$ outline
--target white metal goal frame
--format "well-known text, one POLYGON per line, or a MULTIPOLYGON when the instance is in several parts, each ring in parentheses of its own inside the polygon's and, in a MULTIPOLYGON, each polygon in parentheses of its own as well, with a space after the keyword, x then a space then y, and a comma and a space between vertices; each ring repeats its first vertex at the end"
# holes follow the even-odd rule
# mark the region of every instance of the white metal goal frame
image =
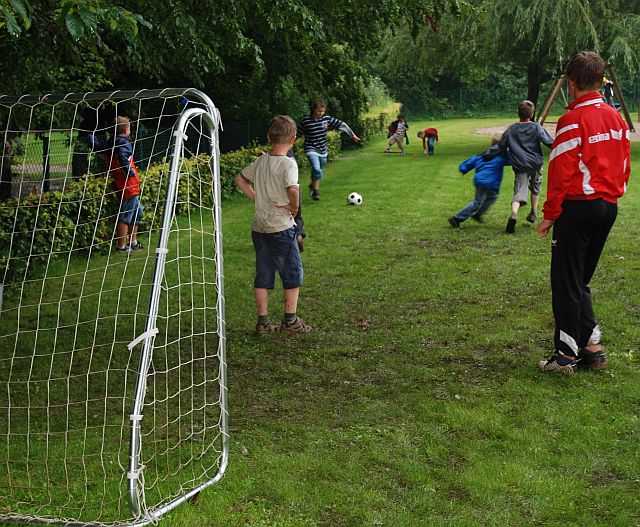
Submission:
MULTIPOLYGON (((126 486, 126 495, 130 516, 115 518, 108 515, 94 519, 79 518, 58 513, 51 514, 23 499, 10 502, 11 492, 3 493, 3 484, 0 477, 0 521, 73 525, 119 525, 142 526, 156 523, 165 514, 183 503, 192 499, 204 489, 216 483, 223 477, 228 464, 229 442, 226 367, 226 346, 221 208, 221 188, 218 132, 221 127, 220 114, 210 98, 197 89, 164 89, 157 90, 119 91, 100 93, 12 97, 0 96, 0 107, 13 108, 18 105, 37 109, 40 105, 108 103, 117 104, 122 101, 181 99, 188 102, 180 111, 171 129, 172 135, 170 150, 169 170, 166 182, 166 195, 160 208, 162 215, 156 235, 149 237, 149 260, 153 262, 146 318, 143 328, 127 345, 129 351, 138 348, 138 364, 134 373, 136 380, 131 404, 128 410, 122 404, 123 421, 129 420, 128 460, 119 486, 126 486), (210 283, 202 277, 203 288, 210 286, 215 289, 215 307, 197 307, 206 314, 215 312, 214 330, 210 331, 216 338, 210 340, 216 348, 214 353, 217 369, 213 374, 218 389, 215 395, 203 390, 204 397, 214 401, 203 413, 211 414, 215 409, 216 431, 212 438, 201 430, 194 430, 200 424, 191 420, 191 430, 185 436, 187 441, 211 441, 217 443, 211 450, 215 456, 213 464, 214 474, 204 471, 185 482, 179 481, 176 488, 171 488, 154 501, 160 503, 149 503, 145 481, 145 437, 155 437, 156 431, 144 435, 145 401, 149 398, 148 385, 150 369, 154 369, 153 361, 156 338, 163 329, 158 327, 166 320, 159 313, 162 293, 174 286, 166 284, 165 268, 170 254, 176 243, 172 236, 176 229, 176 210, 185 154, 188 136, 193 130, 204 137, 211 179, 211 188, 204 184, 205 191, 212 193, 212 216, 213 232, 211 236, 213 256, 202 259, 215 267, 210 283)), ((191 346, 207 346, 207 340, 194 328, 196 324, 192 319, 191 336, 191 346)), ((12 462, 0 457, 0 471, 9 474, 12 462)), ((13 448, 8 442, 10 430, 0 430, 0 436, 6 432, 7 444, 3 446, 7 453, 13 448)), ((177 396, 182 413, 190 413, 192 408, 184 408, 180 392, 177 396)), ((195 353, 193 362, 200 362, 205 369, 211 366, 195 353)), ((55 446, 51 446, 45 430, 46 452, 55 452, 55 446)), ((208 445, 198 447, 202 458, 209 454, 208 445)), ((26 442, 30 450, 35 450, 29 440, 29 435, 39 435, 28 431, 26 442)), ((12 395, 9 385, 3 386, 0 378, 0 389, 12 395)), ((163 309, 170 310, 166 305, 174 301, 163 297, 163 309)), ((191 394, 191 405, 204 405, 191 394)), ((178 364, 174 369, 180 375, 186 364, 178 364)), ((166 441, 166 451, 180 448, 166 441)), ((11 415, 12 408, 7 402, 4 414, 11 415)), ((159 399, 171 397, 165 393, 151 396, 159 399)), ((188 209, 195 207, 188 201, 180 205, 188 209)), ((27 407, 26 412, 31 423, 36 413, 30 413, 27 407)), ((156 480, 166 487, 171 486, 156 475, 156 480)), ((71 461, 64 457, 65 473, 71 461)), ((169 417, 165 417, 167 429, 171 424, 169 417)), ((188 225, 177 230, 188 231, 191 220, 188 225)), ((24 492, 33 496, 32 489, 27 488, 24 492)), ((187 254, 178 257, 188 260, 191 255, 187 254)), ((194 383, 206 384, 199 377, 194 383)), ((201 288, 195 288, 196 294, 201 295, 201 288)), ((176 302, 186 302, 181 295, 176 302)), ((182 296, 182 283, 177 286, 182 296)), ((186 426, 181 422, 176 421, 176 426, 186 426)), ((47 428, 52 417, 47 416, 47 428)), ((178 270, 178 281, 183 271, 178 270)), ((199 145, 197 153, 203 153, 199 145)), ((91 382, 88 374, 86 383, 91 382)), ((156 412, 155 406, 149 411, 156 412)), ((192 301, 192 306, 200 300, 192 301)), ((180 386, 179 391, 187 391, 180 386)), ((82 504, 80 512, 86 508, 82 504)), ((50 476, 48 471, 46 485, 50 476)), ((20 338, 16 332, 16 341, 20 338)), ((124 366, 124 370, 133 368, 124 366)))

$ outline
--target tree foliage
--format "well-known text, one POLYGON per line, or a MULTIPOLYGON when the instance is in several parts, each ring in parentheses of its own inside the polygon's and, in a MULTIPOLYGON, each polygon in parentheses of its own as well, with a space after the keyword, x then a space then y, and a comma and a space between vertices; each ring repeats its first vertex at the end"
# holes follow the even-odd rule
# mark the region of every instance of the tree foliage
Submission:
POLYGON ((367 105, 366 91, 374 78, 381 78, 397 98, 417 108, 445 103, 433 95, 436 91, 449 88, 528 82, 528 96, 536 100, 540 84, 554 75, 570 55, 583 48, 597 49, 616 66, 632 73, 640 69, 640 0, 539 0, 530 3, 495 0, 228 0, 222 9, 214 0, 119 0, 0 0, 0 69, 0 93, 13 94, 194 86, 208 92, 222 110, 224 119, 265 119, 276 112, 302 116, 311 100, 320 96, 328 100, 331 112, 353 122, 367 105))
POLYGON ((496 92, 503 94, 505 85, 524 82, 527 88, 519 95, 537 101, 541 84, 553 78, 574 53, 586 49, 599 51, 612 65, 629 76, 635 75, 640 69, 640 2, 617 0, 538 0, 534 2, 513 2, 509 0, 470 0, 452 14, 443 13, 437 31, 425 25, 414 35, 406 29, 389 30, 386 48, 373 54, 371 62, 376 72, 394 90, 393 95, 420 108, 433 108, 438 102, 432 92, 467 86, 481 92, 483 87, 497 83, 496 92))
POLYGON ((4 71, 11 72, 0 80, 2 93, 103 90, 112 87, 120 89, 161 86, 194 86, 210 93, 225 113, 236 118, 264 118, 276 112, 286 112, 298 116, 307 110, 310 99, 320 97, 327 98, 332 110, 346 119, 354 119, 366 106, 365 89, 371 79, 362 59, 370 50, 383 45, 384 31, 391 24, 404 25, 415 34, 427 16, 434 21, 442 10, 457 5, 458 0, 381 0, 374 3, 351 0, 229 0, 221 10, 219 3, 211 0, 123 0, 115 4, 102 0, 0 0, 0 44, 6 52, 0 59, 4 71))

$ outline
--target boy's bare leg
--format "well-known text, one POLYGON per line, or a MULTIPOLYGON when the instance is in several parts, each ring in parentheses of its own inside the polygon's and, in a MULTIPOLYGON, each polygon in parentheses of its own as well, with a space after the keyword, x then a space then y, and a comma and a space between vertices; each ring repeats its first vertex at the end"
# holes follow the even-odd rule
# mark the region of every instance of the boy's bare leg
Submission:
POLYGON ((299 288, 294 288, 292 289, 284 289, 284 305, 285 313, 296 313, 299 294, 299 288))
POLYGON ((118 220, 116 228, 116 239, 118 248, 123 249, 125 248, 127 235, 129 232, 129 225, 123 222, 119 221, 118 220))
POLYGON ((299 292, 299 288, 284 289, 284 299, 285 309, 284 318, 281 327, 281 331, 285 333, 300 333, 305 334, 312 331, 312 327, 307 324, 301 319, 297 315, 296 311, 299 292))
POLYGON ((520 207, 520 202, 516 201, 514 203, 513 201, 511 205, 512 213, 512 217, 516 217, 520 207))
POLYGON ((537 211, 537 208, 539 199, 539 195, 533 195, 532 193, 531 198, 531 205, 532 211, 537 211))
POLYGON ((254 294, 258 316, 266 316, 268 312, 268 289, 260 288, 254 288, 254 294))
POLYGON ((128 232, 129 234, 130 246, 133 247, 137 245, 137 237, 138 225, 133 224, 135 225, 129 226, 128 232))

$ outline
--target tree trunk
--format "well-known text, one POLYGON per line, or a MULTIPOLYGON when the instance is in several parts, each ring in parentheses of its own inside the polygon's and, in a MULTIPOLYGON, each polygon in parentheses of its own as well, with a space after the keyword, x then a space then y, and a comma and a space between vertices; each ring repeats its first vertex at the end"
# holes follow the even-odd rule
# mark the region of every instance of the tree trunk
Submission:
POLYGON ((537 106, 541 81, 541 73, 540 68, 538 64, 533 62, 528 64, 527 68, 527 72, 528 92, 527 98, 531 101, 537 106))

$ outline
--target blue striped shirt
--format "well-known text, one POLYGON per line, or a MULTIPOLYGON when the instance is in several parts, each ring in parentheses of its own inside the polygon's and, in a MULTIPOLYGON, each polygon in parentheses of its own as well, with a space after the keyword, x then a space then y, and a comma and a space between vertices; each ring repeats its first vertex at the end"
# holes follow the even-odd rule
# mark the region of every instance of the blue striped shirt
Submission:
POLYGON ((316 120, 310 114, 301 119, 298 125, 298 135, 304 135, 304 152, 315 152, 321 155, 326 155, 328 151, 327 131, 340 129, 352 137, 355 135, 349 126, 344 122, 336 118, 326 115, 316 120))

